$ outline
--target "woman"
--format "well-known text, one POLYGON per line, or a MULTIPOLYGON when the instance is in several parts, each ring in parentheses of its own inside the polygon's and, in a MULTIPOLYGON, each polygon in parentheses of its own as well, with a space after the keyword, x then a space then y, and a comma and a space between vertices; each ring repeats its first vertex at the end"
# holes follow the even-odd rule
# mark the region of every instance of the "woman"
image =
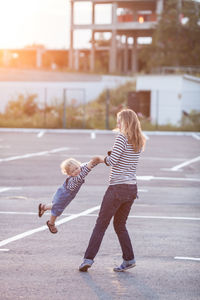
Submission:
POLYGON ((136 265, 132 246, 126 226, 126 222, 133 203, 137 195, 136 169, 140 155, 145 143, 145 139, 142 133, 140 123, 135 112, 129 109, 125 109, 117 114, 117 126, 119 130, 119 134, 116 138, 111 154, 103 159, 102 160, 107 166, 111 166, 111 170, 109 180, 109 186, 105 193, 97 220, 86 251, 84 256, 84 260, 78 270, 85 272, 92 266, 95 257, 100 247, 103 237, 113 215, 114 219, 113 223, 115 231, 118 237, 122 252, 123 261, 121 265, 113 270, 117 272, 121 272, 133 267, 136 265))

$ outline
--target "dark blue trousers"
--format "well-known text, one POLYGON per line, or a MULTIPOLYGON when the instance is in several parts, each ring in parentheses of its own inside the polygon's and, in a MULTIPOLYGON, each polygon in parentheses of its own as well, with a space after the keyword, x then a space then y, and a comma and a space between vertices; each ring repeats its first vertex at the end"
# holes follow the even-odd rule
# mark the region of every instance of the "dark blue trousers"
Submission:
POLYGON ((134 259, 134 254, 132 246, 128 232, 126 228, 126 222, 134 200, 137 196, 137 185, 131 184, 119 184, 117 185, 110 185, 106 191, 104 196, 96 223, 92 234, 89 243, 88 247, 85 253, 84 258, 93 260, 97 253, 99 249, 105 232, 109 224, 112 217, 114 217, 113 221, 113 225, 116 233, 117 234, 122 251, 122 255, 123 259, 127 261, 134 259))

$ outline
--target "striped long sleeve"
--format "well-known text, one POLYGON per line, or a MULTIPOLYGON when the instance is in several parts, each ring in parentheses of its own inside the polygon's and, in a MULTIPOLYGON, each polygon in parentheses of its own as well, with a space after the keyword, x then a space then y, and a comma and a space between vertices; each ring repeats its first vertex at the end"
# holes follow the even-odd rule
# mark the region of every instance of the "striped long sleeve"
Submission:
POLYGON ((76 189, 79 185, 83 183, 84 179, 88 174, 91 170, 87 167, 87 163, 81 165, 81 171, 78 176, 70 177, 69 178, 67 186, 67 188, 71 190, 72 191, 76 189))
POLYGON ((127 139, 124 135, 120 133, 116 138, 111 154, 111 155, 106 157, 106 164, 112 167, 111 168, 109 179, 110 185, 121 184, 125 184, 129 183, 132 184, 136 184, 136 169, 140 155, 140 152, 135 152, 133 148, 132 144, 129 144, 127 139))

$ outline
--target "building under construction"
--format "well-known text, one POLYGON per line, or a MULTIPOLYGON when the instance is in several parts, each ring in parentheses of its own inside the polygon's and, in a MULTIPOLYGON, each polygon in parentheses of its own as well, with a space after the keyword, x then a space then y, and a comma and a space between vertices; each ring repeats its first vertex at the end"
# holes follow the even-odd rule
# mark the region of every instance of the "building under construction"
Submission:
MULTIPOLYGON (((142 38, 146 37, 151 38, 156 25, 163 10, 163 4, 164 0, 83 0, 71 0, 71 15, 70 38, 69 61, 69 69, 79 71, 80 65, 81 54, 84 55, 80 50, 74 48, 74 32, 77 30, 91 30, 91 47, 89 51, 89 67, 90 71, 95 71, 95 58, 97 54, 103 51, 108 53, 108 69, 109 73, 113 73, 117 72, 122 73, 126 73, 131 72, 136 73, 138 70, 138 63, 137 54, 139 46, 138 43, 138 38, 142 38), (78 24, 74 22, 75 2, 86 2, 86 1, 91 3, 91 20, 90 24, 78 24), (111 6, 111 22, 108 24, 99 24, 95 21, 96 9, 97 6, 106 4, 111 6), (101 46, 97 41, 95 37, 99 34, 110 33, 109 44, 101 46)), ((78 14, 82 14, 81 10, 78 14)))

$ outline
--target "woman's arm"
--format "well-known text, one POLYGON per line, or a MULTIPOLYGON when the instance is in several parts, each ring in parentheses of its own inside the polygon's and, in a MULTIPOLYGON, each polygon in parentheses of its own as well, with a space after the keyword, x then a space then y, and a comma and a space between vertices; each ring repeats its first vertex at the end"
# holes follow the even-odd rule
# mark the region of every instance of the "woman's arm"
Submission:
POLYGON ((105 164, 109 166, 113 166, 117 164, 121 156, 124 152, 125 151, 127 146, 126 137, 124 135, 120 134, 119 134, 116 139, 112 150, 110 154, 110 156, 106 156, 104 159, 105 164))

